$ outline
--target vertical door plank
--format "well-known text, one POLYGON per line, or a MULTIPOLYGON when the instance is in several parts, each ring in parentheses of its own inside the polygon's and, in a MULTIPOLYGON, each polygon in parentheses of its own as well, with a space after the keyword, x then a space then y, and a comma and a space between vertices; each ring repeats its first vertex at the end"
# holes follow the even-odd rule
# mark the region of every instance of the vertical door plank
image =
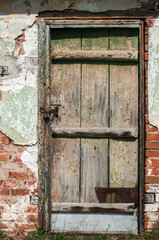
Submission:
MULTIPOLYGON (((82 72, 81 95, 81 127, 108 127, 108 112, 107 114, 108 106, 108 67, 107 63, 100 63, 92 62, 88 64, 83 62, 82 65, 82 72)), ((81 202, 98 202, 95 192, 95 187, 108 187, 108 173, 107 175, 108 167, 108 140, 104 139, 81 139, 81 202)), ((82 50, 90 50, 94 49, 99 50, 108 49, 108 33, 106 29, 101 29, 97 31, 96 29, 82 29, 82 50)))
MULTIPOLYGON (((110 107, 111 111, 110 120, 110 127, 116 127, 114 128, 123 127, 138 127, 138 67, 135 63, 134 65, 129 63, 123 62, 122 64, 114 63, 110 65, 110 107)), ((110 187, 134 187, 137 185, 138 173, 138 140, 134 141, 123 141, 120 139, 118 140, 110 140, 110 187)), ((138 48, 137 30, 129 29, 120 29, 120 31, 116 30, 110 30, 110 49, 123 50, 128 50, 132 49, 137 50, 138 48)))
MULTIPOLYGON (((80 127, 80 92, 81 70, 81 64, 76 62, 75 63, 71 62, 62 61, 54 62, 53 60, 51 70, 51 108, 55 109, 57 103, 58 106, 58 117, 52 117, 51 122, 52 127, 80 127)), ((70 139, 58 138, 56 139, 52 139, 52 145, 51 188, 51 195, 53 201, 62 202, 79 202, 79 183, 80 155, 80 139, 70 139)), ((81 49, 81 29, 62 29, 64 30, 55 29, 52 33, 52 39, 51 43, 53 49, 63 49, 67 50, 76 49, 81 49)))
POLYGON ((79 139, 62 139, 58 138, 52 140, 52 157, 53 159, 51 169, 52 169, 51 182, 51 193, 52 201, 59 202, 79 202, 79 168, 80 170, 79 163, 80 150, 79 145, 79 139))

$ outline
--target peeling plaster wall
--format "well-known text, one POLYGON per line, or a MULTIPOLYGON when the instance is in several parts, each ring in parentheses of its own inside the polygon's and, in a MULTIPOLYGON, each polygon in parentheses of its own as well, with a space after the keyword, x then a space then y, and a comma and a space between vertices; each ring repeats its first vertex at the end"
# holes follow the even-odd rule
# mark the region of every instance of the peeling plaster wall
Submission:
POLYGON ((154 23, 153 27, 149 28, 149 56, 148 75, 148 80, 149 78, 148 85, 148 111, 149 109, 148 113, 149 123, 155 126, 159 129, 159 19, 156 19, 154 23))

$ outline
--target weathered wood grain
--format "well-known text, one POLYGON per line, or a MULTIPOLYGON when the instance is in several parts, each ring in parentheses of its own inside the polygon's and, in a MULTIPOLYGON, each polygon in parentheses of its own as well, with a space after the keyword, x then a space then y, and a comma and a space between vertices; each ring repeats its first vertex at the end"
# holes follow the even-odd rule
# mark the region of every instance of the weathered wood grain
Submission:
MULTIPOLYGON (((98 63, 89 62, 88 64, 84 63, 82 65, 81 102, 81 128, 108 127, 108 118, 107 114, 108 110, 108 64, 102 62, 98 63)), ((108 177, 107 173, 108 169, 108 139, 81 139, 81 202, 88 202, 86 203, 95 202, 99 202, 95 193, 95 186, 102 186, 108 187, 108 177)), ((98 51, 102 51, 108 49, 108 31, 106 30, 105 32, 101 30, 100 36, 96 35, 95 29, 90 30, 86 29, 82 31, 82 51, 95 51, 96 48, 98 51)))
POLYGON ((102 60, 109 61, 138 61, 138 51, 125 51, 107 50, 103 51, 97 50, 58 50, 52 50, 51 56, 53 60, 87 60, 104 61, 102 60))
POLYGON ((137 138, 138 136, 138 129, 136 128, 104 128, 94 127, 86 128, 80 127, 82 128, 75 127, 77 128, 52 128, 52 136, 55 137, 67 137, 86 138, 137 138))
POLYGON ((80 166, 79 168, 80 160, 80 144, 79 139, 53 139, 52 142, 52 148, 51 175, 51 195, 52 201, 60 202, 78 202, 79 200, 79 172, 80 166))
MULTIPOLYGON (((110 64, 110 108, 111 112, 110 119, 110 127, 120 128, 138 128, 138 66, 134 64, 130 63, 126 63, 120 64, 116 62, 110 64)), ((110 187, 133 187, 137 186, 138 172, 138 140, 134 141, 120 141, 113 139, 115 140, 110 140, 110 187)), ((110 32, 110 50, 127 50, 129 49, 138 50, 138 44, 137 29, 133 29, 128 31, 125 29, 118 30, 112 29, 110 32)))
MULTIPOLYGON (((81 64, 72 62, 67 63, 65 62, 55 63, 53 60, 51 68, 51 106, 57 107, 57 112, 56 116, 52 116, 51 121, 52 127, 80 127, 80 94, 81 64)), ((51 153, 52 157, 51 168, 51 195, 52 201, 66 202, 79 202, 79 179, 80 171, 79 173, 80 165, 80 139, 59 139, 61 138, 54 139, 53 137, 51 144, 51 153)), ((53 31, 52 35, 52 39, 51 43, 54 49, 73 49, 71 48, 80 49, 81 45, 80 31, 72 30, 69 31, 65 30, 59 31, 58 29, 53 31)))
POLYGON ((63 203, 55 202, 53 203, 52 204, 52 212, 75 212, 73 213, 83 212, 87 213, 92 212, 111 213, 132 213, 135 211, 135 204, 129 203, 128 204, 122 203, 101 203, 63 203))

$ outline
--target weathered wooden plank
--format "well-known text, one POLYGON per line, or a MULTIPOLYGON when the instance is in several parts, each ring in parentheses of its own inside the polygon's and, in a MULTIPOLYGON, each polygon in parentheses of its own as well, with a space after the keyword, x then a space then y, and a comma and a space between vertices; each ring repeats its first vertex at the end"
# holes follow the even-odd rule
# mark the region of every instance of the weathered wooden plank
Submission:
POLYGON ((86 128, 80 127, 82 128, 75 127, 77 128, 52 128, 52 136, 55 137, 67 137, 86 138, 137 138, 138 136, 138 129, 136 128, 103 128, 96 127, 90 128, 86 128))
POLYGON ((60 202, 78 202, 79 200, 79 173, 80 149, 79 145, 80 147, 79 139, 53 139, 52 142, 52 151, 51 156, 52 154, 51 171, 51 197, 52 201, 60 202))
POLYGON ((51 119, 51 122, 52 126, 65 127, 79 127, 80 125, 80 78, 81 74, 80 71, 81 67, 80 63, 75 63, 77 64, 71 63, 60 63, 56 64, 52 64, 51 75, 52 80, 51 83, 51 103, 52 107, 57 105, 58 111, 58 117, 51 119))
MULTIPOLYGON (((119 64, 119 63, 110 64, 110 108, 111 112, 110 119, 110 127, 133 128, 138 128, 138 66, 134 64, 128 63, 119 64)), ((138 183, 138 140, 134 141, 118 141, 114 139, 110 141, 110 187, 136 187, 138 183)), ((138 29, 128 29, 130 30, 123 29, 119 30, 112 29, 110 32, 110 50, 127 50, 129 49, 138 50, 138 37, 137 39, 138 29)))
POLYGON ((53 204, 52 202, 52 212, 70 212, 74 213, 83 212, 87 213, 91 212, 112 213, 119 213, 123 212, 132 213, 135 211, 135 204, 125 203, 69 203, 65 202, 65 203, 54 202, 53 204))
MULTIPOLYGON (((80 127, 80 91, 81 67, 80 63, 75 63, 71 62, 67 63, 65 62, 56 63, 52 62, 51 71, 51 106, 58 109, 57 110, 56 116, 51 116, 51 125, 54 127, 76 127, 80 127)), ((52 139, 51 145, 52 149, 51 176, 51 197, 52 201, 66 202, 79 202, 79 174, 80 164, 80 139, 52 139)), ((81 49, 81 40, 80 36, 81 32, 80 30, 64 30, 60 31, 57 29, 52 32, 52 40, 51 42, 53 49, 81 49)))
POLYGON ((89 50, 71 50, 73 51, 67 50, 52 50, 52 51, 51 55, 53 60, 88 60, 101 61, 105 60, 106 61, 138 61, 138 51, 118 51, 112 50, 114 51, 109 50, 105 51, 89 50))
MULTIPOLYGON (((81 96, 81 127, 83 128, 104 127, 108 127, 107 107, 108 109, 108 67, 107 63, 103 63, 95 64, 89 61, 89 64, 83 63, 82 66, 82 73, 81 96)), ((100 185, 107 187, 108 183, 107 169, 108 163, 108 139, 81 139, 81 202, 98 202, 97 197, 95 193, 95 187, 100 185)), ((82 29, 82 50, 93 50, 97 49, 102 51, 108 49, 108 30, 101 30, 99 34, 93 29, 82 29)))

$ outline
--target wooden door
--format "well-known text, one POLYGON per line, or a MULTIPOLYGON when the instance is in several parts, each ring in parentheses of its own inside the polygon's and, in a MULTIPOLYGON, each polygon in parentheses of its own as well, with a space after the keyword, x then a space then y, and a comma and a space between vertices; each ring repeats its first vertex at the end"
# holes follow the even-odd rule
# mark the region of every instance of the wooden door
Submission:
POLYGON ((63 29, 52 29, 51 34, 51 108, 53 113, 51 117, 51 194, 51 198, 52 230, 73 231, 84 231, 88 232, 97 231, 137 231, 137 224, 136 207, 138 203, 138 100, 138 29, 114 28, 110 29, 106 28, 65 28, 63 29))

